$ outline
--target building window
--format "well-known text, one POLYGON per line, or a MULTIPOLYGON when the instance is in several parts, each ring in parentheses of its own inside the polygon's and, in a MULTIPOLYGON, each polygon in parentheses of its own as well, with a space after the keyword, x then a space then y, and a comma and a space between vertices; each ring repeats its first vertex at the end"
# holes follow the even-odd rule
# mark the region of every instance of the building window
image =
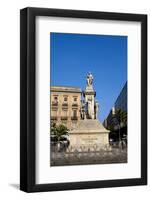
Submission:
POLYGON ((74 97, 74 101, 76 102, 77 101, 77 97, 74 97))
POLYGON ((51 116, 57 117, 57 110, 51 110, 51 116))
POLYGON ((57 102, 58 100, 58 96, 54 96, 54 101, 57 102))
POLYGON ((67 117, 67 110, 62 110, 62 115, 65 117, 67 117))
POLYGON ((77 117, 77 110, 73 110, 73 117, 77 117))
POLYGON ((53 96, 52 106, 58 106, 58 96, 53 96))
POLYGON ((77 114, 77 110, 74 109, 73 112, 73 116, 72 114, 71 120, 77 120, 78 119, 77 114))
POLYGON ((65 103, 68 99, 68 97, 64 97, 64 98, 65 103))

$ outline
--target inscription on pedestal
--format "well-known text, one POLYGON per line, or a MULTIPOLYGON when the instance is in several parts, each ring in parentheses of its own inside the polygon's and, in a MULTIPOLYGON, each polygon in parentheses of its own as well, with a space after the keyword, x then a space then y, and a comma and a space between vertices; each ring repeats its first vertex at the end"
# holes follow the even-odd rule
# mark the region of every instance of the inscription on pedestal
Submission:
POLYGON ((90 137, 82 138, 81 137, 82 143, 83 144, 85 145, 90 144, 96 144, 98 140, 98 138, 89 136, 90 137))

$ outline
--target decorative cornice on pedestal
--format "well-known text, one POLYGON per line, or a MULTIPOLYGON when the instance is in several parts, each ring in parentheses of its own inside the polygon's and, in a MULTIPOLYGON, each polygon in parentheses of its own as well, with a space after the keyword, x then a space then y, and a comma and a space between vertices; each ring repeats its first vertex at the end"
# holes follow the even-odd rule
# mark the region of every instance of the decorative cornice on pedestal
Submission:
POLYGON ((87 91, 89 90, 85 91, 87 90, 83 91, 83 95, 85 98, 85 95, 94 95, 94 98, 96 96, 96 92, 94 91, 87 91))

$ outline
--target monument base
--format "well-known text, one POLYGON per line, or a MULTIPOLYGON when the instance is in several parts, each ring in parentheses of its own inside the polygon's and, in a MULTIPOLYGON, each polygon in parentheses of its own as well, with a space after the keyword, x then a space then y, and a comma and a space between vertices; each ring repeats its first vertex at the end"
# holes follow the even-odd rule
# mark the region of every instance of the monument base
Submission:
POLYGON ((95 148, 102 148, 106 147, 109 143, 109 131, 103 127, 99 120, 95 119, 94 120, 90 119, 86 119, 84 120, 80 120, 77 125, 75 129, 69 132, 69 134, 70 146, 71 146, 76 149, 84 148, 88 149, 95 148))

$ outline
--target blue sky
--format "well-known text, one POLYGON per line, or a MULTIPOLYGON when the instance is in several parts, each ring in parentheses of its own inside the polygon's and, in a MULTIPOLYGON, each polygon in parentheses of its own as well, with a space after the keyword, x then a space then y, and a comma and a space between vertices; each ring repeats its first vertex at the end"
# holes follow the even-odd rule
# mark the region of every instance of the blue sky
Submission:
POLYGON ((96 98, 99 102, 100 107, 99 112, 99 118, 101 122, 106 118, 116 99, 124 85, 127 80, 127 36, 119 36, 101 35, 79 34, 57 33, 50 33, 50 47, 51 51, 50 55, 51 57, 50 61, 51 77, 51 85, 68 86, 75 86, 80 87, 83 91, 86 86, 86 76, 89 71, 93 74, 94 80, 93 84, 96 92, 96 98))

